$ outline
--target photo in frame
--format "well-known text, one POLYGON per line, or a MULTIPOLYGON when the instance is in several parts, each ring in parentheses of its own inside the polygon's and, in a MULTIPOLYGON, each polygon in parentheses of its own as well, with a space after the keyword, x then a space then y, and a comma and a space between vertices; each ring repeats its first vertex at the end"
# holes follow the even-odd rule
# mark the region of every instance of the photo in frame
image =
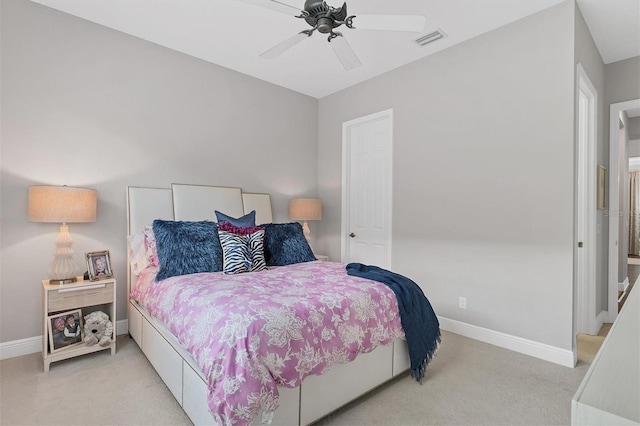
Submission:
POLYGON ((47 327, 48 325, 50 351, 52 353, 78 345, 83 344, 83 336, 82 313, 80 308, 75 310, 59 313, 48 316, 47 327))
POLYGON ((598 165, 597 174, 597 209, 606 209, 606 198, 607 176, 607 169, 600 165, 598 165))
POLYGON ((110 255, 108 250, 104 251, 92 252, 86 253, 86 257, 89 280, 94 281, 113 277, 110 261, 110 255))

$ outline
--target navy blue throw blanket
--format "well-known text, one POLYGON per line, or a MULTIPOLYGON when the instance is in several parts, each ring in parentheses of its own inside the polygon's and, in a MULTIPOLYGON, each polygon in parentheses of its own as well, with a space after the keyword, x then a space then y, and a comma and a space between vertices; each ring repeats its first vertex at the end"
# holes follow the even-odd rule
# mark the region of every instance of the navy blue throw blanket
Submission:
POLYGON ((351 263, 346 266, 347 274, 384 283, 395 293, 399 309, 401 322, 408 346, 411 365, 411 376, 422 383, 427 365, 435 354, 438 348, 441 338, 438 320, 428 300, 419 286, 408 278, 378 267, 356 263, 351 263))

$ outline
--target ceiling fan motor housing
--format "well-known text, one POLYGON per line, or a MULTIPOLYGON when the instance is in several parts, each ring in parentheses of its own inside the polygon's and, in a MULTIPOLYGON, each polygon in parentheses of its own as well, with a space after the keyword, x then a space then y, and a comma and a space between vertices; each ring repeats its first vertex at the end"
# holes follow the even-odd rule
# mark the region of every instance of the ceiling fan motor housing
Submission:
POLYGON ((346 1, 341 8, 334 8, 330 6, 323 0, 306 0, 304 7, 305 12, 304 17, 305 21, 312 27, 316 27, 319 32, 324 34, 332 32, 332 29, 341 25, 347 17, 346 1))
POLYGON ((317 20, 317 29, 320 33, 327 34, 325 33, 330 33, 331 31, 335 26, 335 21, 330 18, 326 17, 322 17, 317 20))

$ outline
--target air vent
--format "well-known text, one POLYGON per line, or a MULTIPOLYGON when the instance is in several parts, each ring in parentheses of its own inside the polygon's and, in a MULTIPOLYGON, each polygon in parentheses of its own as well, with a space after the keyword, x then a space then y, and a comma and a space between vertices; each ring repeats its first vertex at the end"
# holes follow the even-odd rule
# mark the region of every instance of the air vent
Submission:
POLYGON ((445 37, 446 37, 446 34, 440 29, 420 37, 414 41, 421 46, 425 46, 429 44, 445 37))

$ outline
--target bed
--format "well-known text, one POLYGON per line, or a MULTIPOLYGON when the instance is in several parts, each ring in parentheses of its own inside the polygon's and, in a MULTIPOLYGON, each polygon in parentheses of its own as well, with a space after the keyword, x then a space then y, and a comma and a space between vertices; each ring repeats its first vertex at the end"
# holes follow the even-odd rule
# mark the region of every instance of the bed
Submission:
MULTIPOLYGON (((194 327, 176 328, 165 312, 158 310, 159 301, 151 297, 156 303, 150 303, 141 296, 155 282, 154 275, 158 272, 146 267, 141 274, 131 258, 127 283, 129 332, 194 424, 243 423, 250 418, 254 424, 271 421, 275 425, 309 424, 323 417, 352 400, 409 369, 410 365, 407 346, 400 331, 391 327, 375 348, 367 347, 350 362, 341 363, 349 359, 336 359, 328 369, 320 365, 315 371, 311 371, 319 362, 304 370, 306 375, 287 381, 281 378, 276 394, 279 398, 275 412, 267 409, 257 414, 252 411, 244 417, 223 417, 210 411, 212 395, 209 388, 209 378, 216 377, 216 362, 207 364, 206 358, 190 344, 184 333, 194 327)), ((138 235, 155 220, 164 221, 216 221, 214 211, 224 212, 233 217, 240 217, 252 211, 256 212, 256 223, 272 223, 272 215, 269 194, 243 193, 240 188, 193 185, 172 184, 170 188, 153 188, 129 187, 127 195, 128 205, 128 236, 138 235)), ((253 277, 270 274, 279 276, 281 280, 305 281, 306 277, 320 281, 323 276, 329 277, 345 266, 337 263, 313 261, 300 264, 271 268, 267 271, 225 276, 221 273, 188 275, 192 280, 209 279, 209 275, 216 275, 224 281, 216 286, 236 286, 240 283, 250 289, 254 284, 253 277)), ((159 281, 177 292, 177 284, 183 277, 178 276, 159 281)), ((226 383, 233 388, 251 385, 243 378, 226 383)), ((384 292, 379 291, 386 305, 390 303, 384 292)), ((202 291, 208 291, 209 285, 201 285, 202 291)), ((282 282, 271 288, 283 287, 282 282)), ((212 327, 219 331, 225 327, 212 327)), ((282 346, 282 342, 275 342, 277 346, 282 346)))

